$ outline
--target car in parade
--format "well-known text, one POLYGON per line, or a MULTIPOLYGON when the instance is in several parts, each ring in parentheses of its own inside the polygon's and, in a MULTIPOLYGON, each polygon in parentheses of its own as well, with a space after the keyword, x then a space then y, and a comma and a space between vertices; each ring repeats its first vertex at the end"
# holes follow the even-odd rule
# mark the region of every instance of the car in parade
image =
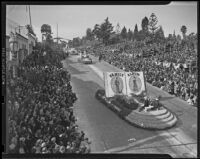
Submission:
POLYGON ((90 55, 82 55, 80 56, 82 57, 78 58, 78 62, 80 62, 86 64, 92 64, 92 59, 88 56, 90 55))

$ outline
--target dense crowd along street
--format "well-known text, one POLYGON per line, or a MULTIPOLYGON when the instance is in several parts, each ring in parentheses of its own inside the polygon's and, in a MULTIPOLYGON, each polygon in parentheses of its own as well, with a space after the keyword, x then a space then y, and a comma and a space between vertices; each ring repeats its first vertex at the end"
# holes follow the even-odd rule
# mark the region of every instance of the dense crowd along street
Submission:
POLYGON ((157 50, 148 51, 149 57, 143 57, 141 53, 144 53, 146 47, 139 43, 123 43, 119 44, 105 47, 102 46, 88 49, 88 52, 95 53, 95 56, 100 56, 98 55, 103 54, 103 59, 109 63, 123 70, 128 71, 138 71, 142 70, 146 76, 146 80, 154 86, 158 87, 168 92, 173 95, 180 97, 184 100, 188 101, 189 104, 193 105, 197 105, 197 88, 198 90, 197 81, 197 72, 196 59, 197 55, 192 48, 187 49, 181 46, 175 46, 179 44, 175 44, 169 47, 172 48, 170 53, 165 47, 166 43, 157 50), (187 66, 187 59, 191 59, 195 62, 195 66, 187 66), (152 54, 156 51, 155 55, 152 54), (126 47, 128 49, 123 49, 126 47), (181 48, 179 50, 176 48, 181 48))
POLYGON ((8 99, 9 117, 9 152, 12 153, 87 153, 90 151, 88 138, 86 138, 84 132, 78 130, 78 126, 76 124, 76 119, 73 113, 73 103, 77 100, 76 95, 72 92, 70 82, 70 76, 68 72, 62 68, 61 59, 63 57, 52 52, 47 52, 47 55, 43 56, 42 52, 34 51, 26 60, 25 59, 19 69, 20 76, 17 78, 8 80, 8 93, 9 101, 8 99))

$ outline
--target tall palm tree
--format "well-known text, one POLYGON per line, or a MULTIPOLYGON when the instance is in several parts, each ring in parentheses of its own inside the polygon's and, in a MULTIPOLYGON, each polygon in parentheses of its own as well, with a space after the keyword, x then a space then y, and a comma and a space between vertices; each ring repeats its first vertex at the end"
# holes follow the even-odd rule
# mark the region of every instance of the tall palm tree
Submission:
POLYGON ((185 39, 185 36, 187 31, 187 27, 184 25, 181 27, 181 31, 184 39, 185 39))
POLYGON ((47 38, 49 34, 51 35, 52 34, 51 30, 51 26, 47 24, 43 24, 41 27, 42 38, 44 41, 44 37, 47 38))

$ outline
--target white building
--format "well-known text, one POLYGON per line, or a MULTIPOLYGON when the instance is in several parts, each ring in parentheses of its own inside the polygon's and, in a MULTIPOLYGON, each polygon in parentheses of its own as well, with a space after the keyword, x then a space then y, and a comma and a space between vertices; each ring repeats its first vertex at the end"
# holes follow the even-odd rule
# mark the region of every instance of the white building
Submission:
POLYGON ((6 66, 8 71, 14 76, 18 75, 17 74, 17 68, 20 62, 21 64, 26 57, 28 55, 32 52, 34 45, 35 47, 36 41, 36 37, 28 32, 26 26, 22 26, 15 22, 7 18, 6 19, 6 66), (13 46, 12 38, 16 39, 14 41, 16 48, 17 51, 15 53, 9 48, 13 46), (10 40, 12 41, 9 41, 10 40))
MULTIPOLYGON (((10 34, 13 33, 16 35, 17 39, 18 47, 17 62, 22 62, 26 56, 30 54, 32 52, 33 48, 36 44, 36 36, 33 35, 29 33, 28 32, 27 28, 24 26, 22 26, 10 19, 6 18, 6 43, 7 57, 11 57, 12 57, 9 46, 9 42, 10 34)), ((8 58, 9 61, 10 58, 8 58)))

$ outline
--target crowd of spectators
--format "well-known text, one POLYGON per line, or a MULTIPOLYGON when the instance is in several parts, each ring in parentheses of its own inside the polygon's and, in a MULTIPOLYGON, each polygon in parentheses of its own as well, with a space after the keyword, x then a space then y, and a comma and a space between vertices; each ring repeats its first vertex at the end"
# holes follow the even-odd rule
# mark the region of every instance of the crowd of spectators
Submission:
POLYGON ((50 51, 46 52, 42 51, 35 51, 27 57, 19 67, 18 77, 14 79, 13 78, 7 79, 8 84, 7 91, 8 100, 7 101, 8 110, 9 134, 9 153, 40 153, 44 154, 49 153, 90 153, 90 141, 85 136, 84 132, 80 131, 76 123, 76 119, 73 112, 73 104, 77 99, 76 94, 72 92, 72 88, 70 84, 70 74, 62 66, 61 61, 63 57, 50 51))
POLYGON ((146 77, 146 81, 170 93, 171 94, 186 100, 189 104, 193 105, 197 105, 197 67, 190 67, 187 63, 188 60, 191 59, 191 61, 196 62, 197 56, 196 51, 192 48, 187 48, 180 45, 176 44, 169 46, 165 44, 157 44, 157 46, 153 45, 145 45, 142 43, 136 43, 130 42, 128 43, 123 43, 115 45, 94 47, 89 49, 88 52, 93 52, 97 56, 103 53, 104 60, 113 65, 125 71, 144 71, 145 77, 146 77))

